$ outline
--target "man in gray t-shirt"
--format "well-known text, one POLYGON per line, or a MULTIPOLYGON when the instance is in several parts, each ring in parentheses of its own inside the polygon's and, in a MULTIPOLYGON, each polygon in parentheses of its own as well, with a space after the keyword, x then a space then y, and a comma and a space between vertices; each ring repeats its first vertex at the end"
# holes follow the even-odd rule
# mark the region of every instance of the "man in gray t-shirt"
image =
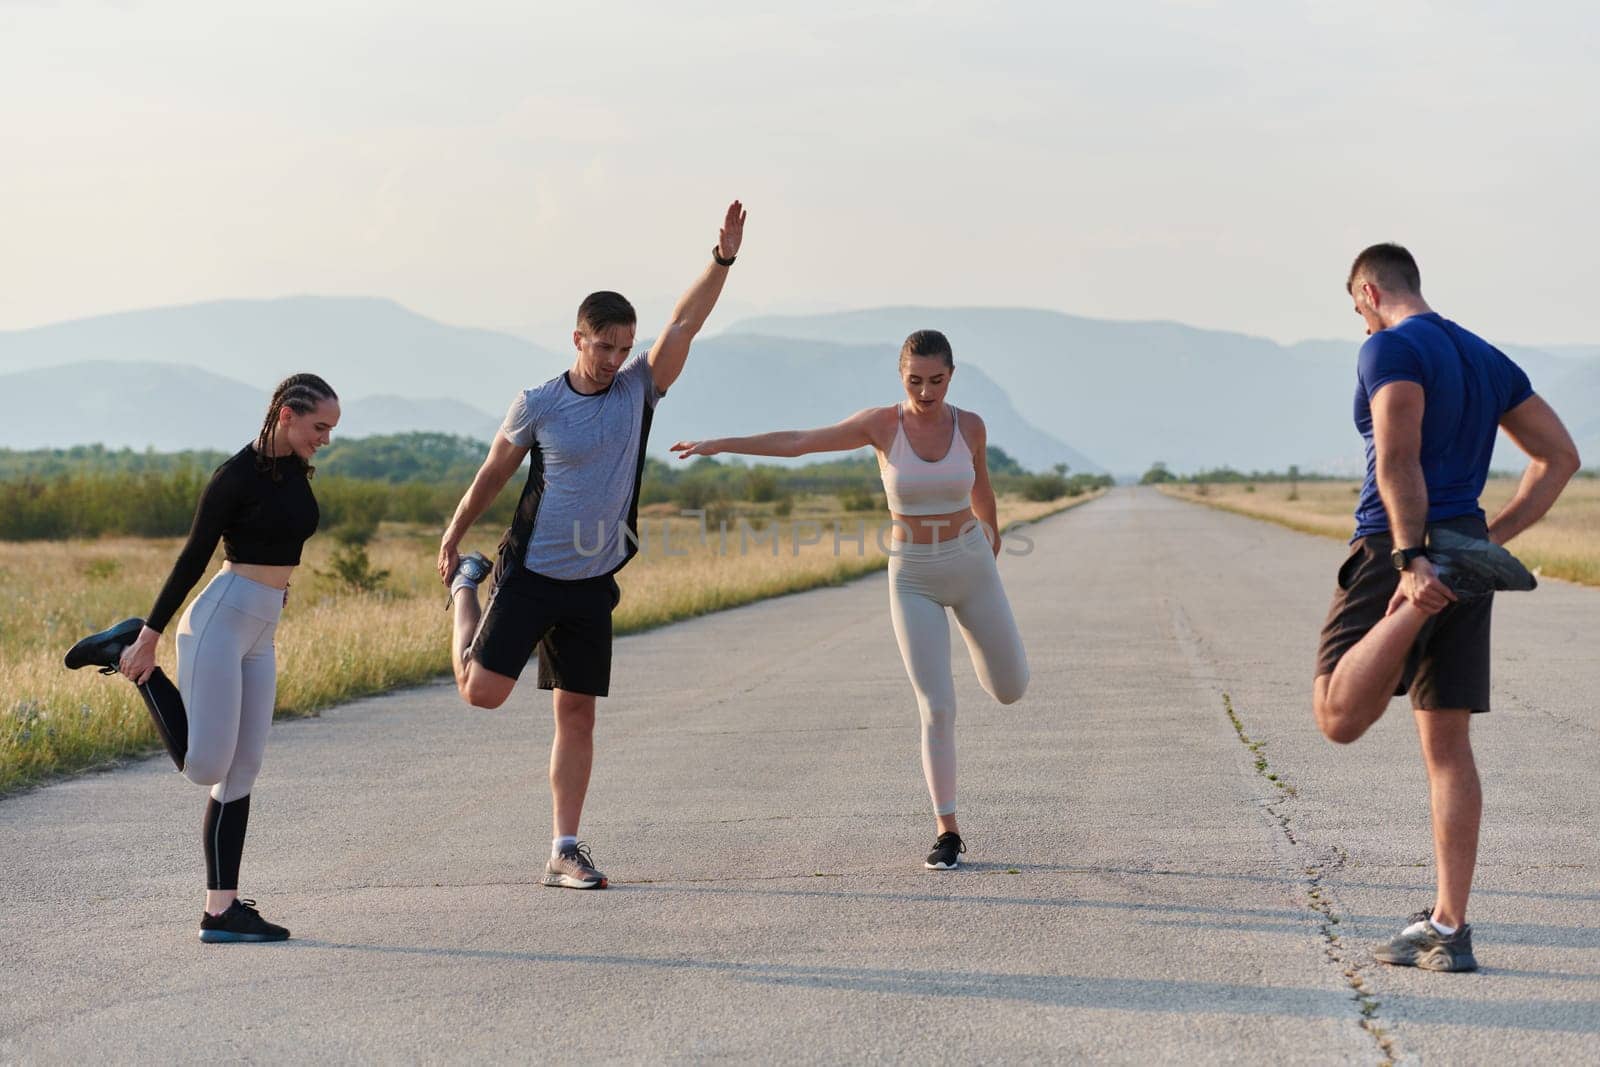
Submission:
POLYGON ((474 707, 497 708, 508 698, 531 654, 539 653, 539 687, 553 690, 555 729, 551 765, 554 839, 544 885, 602 889, 607 883, 576 836, 592 763, 596 698, 608 694, 612 642, 611 613, 621 595, 613 576, 637 550, 637 501, 653 409, 682 371, 692 341, 714 307, 742 241, 745 212, 737 200, 728 208, 709 266, 682 298, 647 354, 632 355, 637 315, 617 292, 594 292, 580 305, 573 337, 575 360, 570 370, 515 397, 485 461, 442 537, 438 571, 450 587, 455 616, 452 662, 459 692, 474 707), (460 541, 530 455, 529 476, 494 562, 479 554, 459 555, 460 541), (488 609, 481 609, 476 587, 492 573, 488 609))
POLYGON ((603 391, 591 395, 573 388, 566 373, 520 393, 512 402, 499 434, 519 448, 537 451, 540 480, 536 515, 519 516, 513 528, 520 538, 521 560, 528 570, 549 578, 571 581, 609 575, 624 565, 636 540, 635 515, 640 466, 650 419, 661 395, 648 356, 633 355, 603 391))

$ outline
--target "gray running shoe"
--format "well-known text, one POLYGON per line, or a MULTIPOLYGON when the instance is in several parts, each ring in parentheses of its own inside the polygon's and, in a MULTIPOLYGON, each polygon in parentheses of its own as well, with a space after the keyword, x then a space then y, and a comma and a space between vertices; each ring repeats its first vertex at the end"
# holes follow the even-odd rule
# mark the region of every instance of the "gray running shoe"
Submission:
POLYGON ((1435 528, 1428 531, 1426 541, 1429 557, 1443 582, 1462 600, 1485 596, 1495 591, 1531 591, 1538 585, 1535 576, 1514 556, 1504 548, 1486 539, 1467 536, 1447 528, 1435 528))
POLYGON ((479 551, 460 556, 450 583, 452 587, 447 599, 446 611, 454 605, 454 582, 457 577, 465 577, 476 585, 493 573, 494 563, 479 551))
POLYGON ((602 889, 607 887, 608 881, 605 875, 594 867, 587 844, 580 842, 563 851, 549 860, 542 882, 545 887, 561 887, 579 889, 602 889))
POLYGON ((1389 941, 1376 947, 1372 952, 1375 958, 1384 963, 1443 972, 1463 972, 1476 970, 1478 965, 1473 951, 1470 925, 1464 925, 1447 938, 1431 924, 1431 909, 1412 914, 1407 927, 1389 941))

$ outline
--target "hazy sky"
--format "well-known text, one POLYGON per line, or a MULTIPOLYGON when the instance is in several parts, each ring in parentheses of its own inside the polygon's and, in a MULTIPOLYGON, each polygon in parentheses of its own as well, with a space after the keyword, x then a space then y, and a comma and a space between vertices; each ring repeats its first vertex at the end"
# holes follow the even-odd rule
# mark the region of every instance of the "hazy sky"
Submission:
POLYGON ((719 316, 905 303, 1030 305, 1107 318, 1167 318, 1290 339, 1360 335, 1341 285, 1351 255, 1372 240, 1399 239, 1419 254, 1427 293, 1439 309, 1500 340, 1600 342, 1600 213, 1593 204, 1600 153, 1600 16, 1592 4, 1123 0, 1113 3, 608 3, 233 3, 226 0, 59 4, 0 0, 0 330, 160 303, 297 293, 385 295, 446 322, 526 330, 565 320, 588 289, 621 288, 653 321, 703 263, 725 202, 741 196, 751 211, 747 244, 719 316))

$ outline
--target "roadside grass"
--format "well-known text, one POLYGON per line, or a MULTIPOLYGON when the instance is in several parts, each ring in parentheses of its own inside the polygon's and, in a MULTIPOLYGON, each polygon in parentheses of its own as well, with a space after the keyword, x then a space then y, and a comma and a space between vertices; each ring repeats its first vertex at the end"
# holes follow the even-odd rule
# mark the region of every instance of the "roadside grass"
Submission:
MULTIPOLYGON (((115 538, 92 541, 0 543, 0 793, 58 774, 153 750, 158 742, 136 691, 120 679, 101 677, 94 670, 66 671, 60 657, 77 638, 148 609, 180 546, 178 539, 115 538)), ((420 683, 449 673, 449 617, 444 609, 446 596, 434 568, 438 531, 415 525, 384 524, 366 548, 372 569, 390 572, 379 591, 354 592, 329 571, 336 539, 322 535, 309 542, 278 631, 277 716, 303 716, 348 700, 420 683)), ((619 636, 778 595, 849 581, 887 565, 873 530, 886 516, 845 511, 832 496, 794 500, 792 513, 779 519, 776 505, 738 505, 749 533, 730 517, 725 551, 715 521, 701 545, 699 522, 679 517, 677 505, 658 505, 640 514, 646 535, 641 554, 617 576, 624 595, 613 620, 619 636), (864 523, 867 531, 858 550, 856 531, 864 523)), ((1002 525, 1033 521, 1094 499, 1097 493, 1045 502, 1001 498, 1002 525)), ((492 552, 501 529, 480 525, 463 548, 492 552)), ((174 621, 157 654, 160 664, 175 678, 174 621)), ((196 594, 220 565, 219 558, 196 587, 196 594)))
MULTIPOLYGON (((1173 483, 1159 487, 1168 495, 1321 536, 1348 540, 1354 529, 1353 515, 1360 487, 1359 481, 1303 482, 1293 488, 1281 482, 1186 484, 1173 483)), ((1526 564, 1541 574, 1593 586, 1600 586, 1600 479, 1582 478, 1573 480, 1547 516, 1508 546, 1526 564)), ((1487 483, 1481 504, 1490 517, 1514 495, 1518 480, 1500 477, 1487 483)))

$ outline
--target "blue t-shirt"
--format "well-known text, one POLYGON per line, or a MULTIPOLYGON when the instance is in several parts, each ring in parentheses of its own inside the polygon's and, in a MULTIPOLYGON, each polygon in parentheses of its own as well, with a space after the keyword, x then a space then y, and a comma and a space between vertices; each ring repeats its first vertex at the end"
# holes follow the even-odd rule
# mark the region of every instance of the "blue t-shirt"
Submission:
POLYGON ((1468 515, 1484 516, 1478 502, 1487 476, 1501 416, 1534 394, 1528 376, 1514 362, 1480 337, 1432 312, 1413 316, 1370 337, 1360 349, 1354 411, 1355 425, 1365 441, 1366 475, 1356 513, 1355 539, 1390 530, 1388 515, 1377 489, 1371 399, 1382 386, 1401 380, 1422 385, 1425 397, 1420 458, 1429 498, 1427 524, 1468 515))

